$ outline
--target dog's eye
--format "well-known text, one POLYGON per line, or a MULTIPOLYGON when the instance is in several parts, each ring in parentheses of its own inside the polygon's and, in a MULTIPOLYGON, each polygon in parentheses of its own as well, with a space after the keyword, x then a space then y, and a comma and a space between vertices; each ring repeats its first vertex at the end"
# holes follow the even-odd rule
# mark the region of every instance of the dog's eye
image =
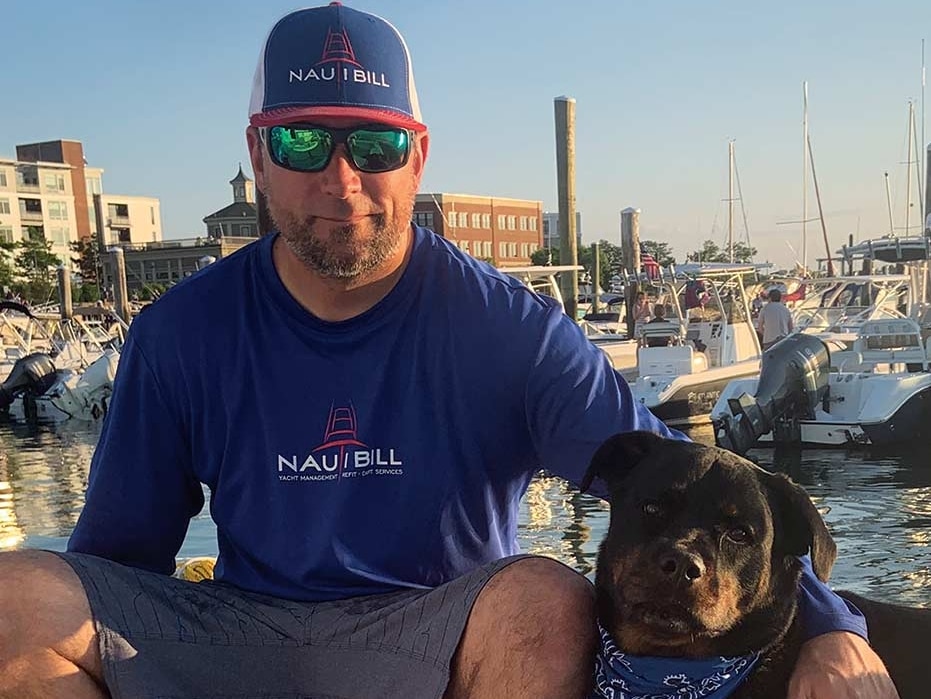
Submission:
POLYGON ((658 503, 654 501, 645 501, 642 506, 642 510, 645 515, 652 517, 657 517, 664 514, 664 508, 658 503))
POLYGON ((749 544, 752 538, 751 532, 747 528, 741 527, 733 527, 727 531, 726 535, 728 539, 737 544, 749 544))

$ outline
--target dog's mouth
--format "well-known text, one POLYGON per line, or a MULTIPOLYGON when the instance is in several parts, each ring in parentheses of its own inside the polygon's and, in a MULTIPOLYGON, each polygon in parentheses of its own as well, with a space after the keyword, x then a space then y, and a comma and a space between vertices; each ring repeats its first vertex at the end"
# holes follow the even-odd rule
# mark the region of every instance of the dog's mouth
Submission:
POLYGON ((706 631, 703 624, 698 620, 690 609, 683 605, 671 602, 664 603, 644 602, 633 606, 630 610, 630 620, 649 629, 652 635, 671 640, 683 637, 693 637, 706 631))

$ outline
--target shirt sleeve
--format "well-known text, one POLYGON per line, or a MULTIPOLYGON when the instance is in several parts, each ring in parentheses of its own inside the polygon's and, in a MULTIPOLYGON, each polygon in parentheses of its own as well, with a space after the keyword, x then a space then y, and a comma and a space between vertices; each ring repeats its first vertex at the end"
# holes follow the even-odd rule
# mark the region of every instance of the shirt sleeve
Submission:
POLYGON ((175 557, 185 537, 190 519, 204 506, 203 489, 193 474, 189 448, 176 411, 166 402, 164 392, 132 331, 122 349, 110 407, 91 463, 84 507, 68 543, 68 550, 91 554, 155 572, 170 574, 174 571, 175 557))
MULTIPOLYGON (((650 431, 666 437, 685 440, 684 435, 669 428, 640 403, 635 402, 626 381, 612 366, 606 354, 587 339, 581 329, 559 309, 552 309, 546 320, 526 388, 527 418, 531 436, 540 464, 549 471, 578 485, 585 473, 594 453, 603 442, 617 433, 639 430, 650 431)), ((603 498, 606 493, 600 481, 595 481, 591 493, 603 498)))
POLYGON ((851 632, 869 640, 866 619, 860 610, 854 605, 836 594, 814 574, 809 556, 805 556, 801 560, 803 564, 803 573, 799 588, 799 612, 802 623, 804 640, 809 640, 819 635, 837 631, 851 632))

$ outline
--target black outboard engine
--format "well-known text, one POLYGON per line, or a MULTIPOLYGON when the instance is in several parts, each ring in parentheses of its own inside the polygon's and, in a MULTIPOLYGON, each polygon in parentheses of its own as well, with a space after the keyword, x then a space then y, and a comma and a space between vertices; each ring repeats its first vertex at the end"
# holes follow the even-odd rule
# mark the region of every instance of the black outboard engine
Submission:
POLYGON ((744 393, 727 401, 731 415, 715 422, 716 440, 719 446, 741 454, 750 449, 759 437, 775 429, 779 440, 798 438, 797 420, 814 418, 814 409, 828 396, 829 352, 824 342, 811 335, 799 333, 791 335, 762 354, 758 387, 754 397, 744 393))
POLYGON ((17 360, 7 378, 0 386, 0 410, 6 410, 17 396, 26 393, 36 396, 43 394, 53 385, 57 377, 56 369, 52 360, 46 353, 33 353, 17 360))

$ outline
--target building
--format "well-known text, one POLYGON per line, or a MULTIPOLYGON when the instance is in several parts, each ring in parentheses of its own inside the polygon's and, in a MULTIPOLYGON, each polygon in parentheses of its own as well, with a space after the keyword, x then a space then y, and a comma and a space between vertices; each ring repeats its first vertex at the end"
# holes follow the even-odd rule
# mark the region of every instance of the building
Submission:
POLYGON ((209 215, 203 219, 206 229, 207 236, 211 238, 221 238, 225 236, 242 237, 257 237, 259 232, 258 221, 258 214, 255 195, 254 182, 244 174, 240 165, 238 173, 230 182, 233 192, 233 203, 209 215))
MULTIPOLYGON (((552 249, 560 249, 561 245, 559 227, 559 212, 544 212, 542 225, 543 227, 543 246, 552 249)), ((582 243, 582 225, 581 212, 576 210, 576 223, 577 247, 581 247, 582 243)))
POLYGON ((81 141, 58 140, 16 145, 16 159, 0 159, 0 240, 15 242, 28 238, 46 240, 52 244, 52 252, 64 261, 71 259, 70 243, 89 239, 98 234, 98 216, 94 209, 96 200, 101 206, 99 219, 104 229, 103 244, 156 242, 162 239, 160 204, 158 198, 104 194, 102 183, 103 169, 86 166, 81 141))
POLYGON ((432 230, 456 244, 461 250, 498 267, 529 265, 532 254, 542 246, 542 201, 443 193, 421 193, 416 196, 413 217, 414 222, 432 230))

